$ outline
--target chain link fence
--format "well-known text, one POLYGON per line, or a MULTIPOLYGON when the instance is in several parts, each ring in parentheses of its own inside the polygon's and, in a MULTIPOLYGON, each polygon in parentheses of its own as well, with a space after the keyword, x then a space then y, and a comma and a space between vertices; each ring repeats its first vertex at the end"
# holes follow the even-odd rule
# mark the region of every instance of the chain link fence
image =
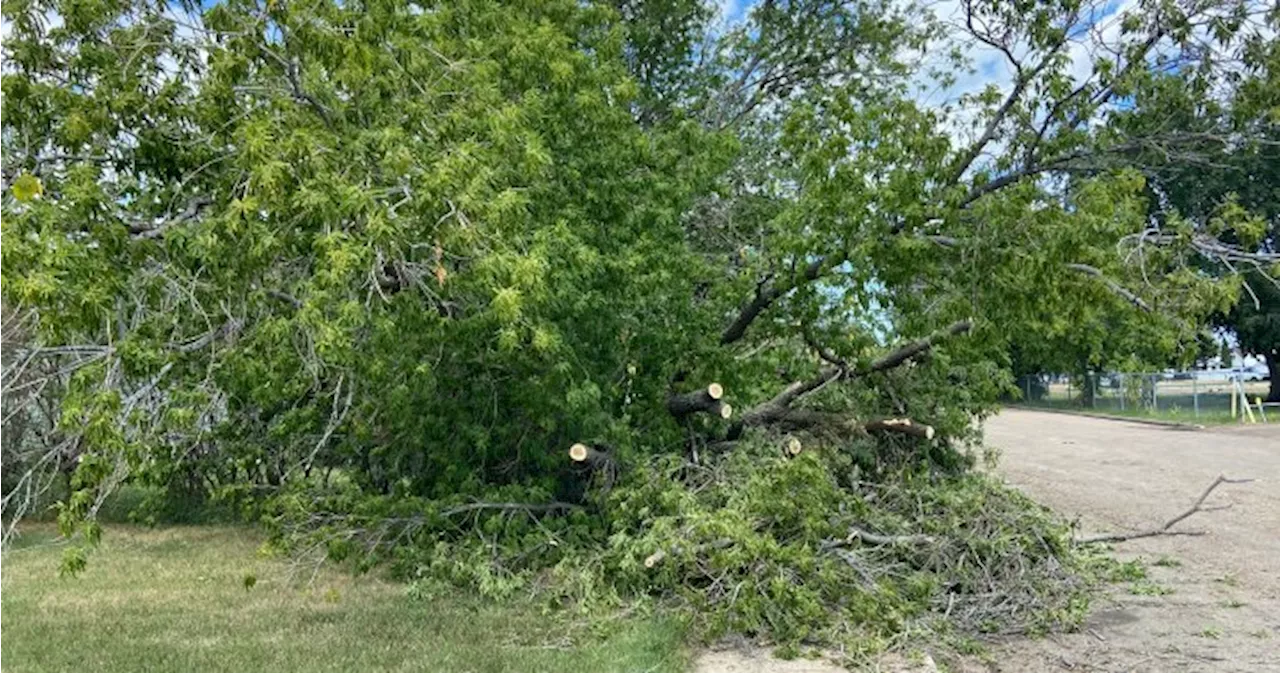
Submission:
MULTIPOLYGON (((1122 415, 1206 421, 1230 421, 1239 414, 1238 395, 1241 388, 1251 402, 1267 396, 1269 383, 1255 373, 1225 370, 1219 371, 1195 371, 1120 373, 1092 373, 1085 375, 1038 375, 1021 377, 1017 381, 1023 404, 1030 406, 1091 411, 1122 415)), ((1280 419, 1280 409, 1274 413, 1280 419)))

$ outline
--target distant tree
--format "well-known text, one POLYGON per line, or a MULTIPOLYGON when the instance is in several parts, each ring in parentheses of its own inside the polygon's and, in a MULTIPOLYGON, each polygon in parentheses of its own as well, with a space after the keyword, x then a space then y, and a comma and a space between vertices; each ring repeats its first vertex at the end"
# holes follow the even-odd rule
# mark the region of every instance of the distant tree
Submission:
MULTIPOLYGON (((1131 109, 1114 117, 1116 133, 1140 138, 1157 131, 1169 135, 1169 143, 1139 145, 1127 160, 1145 175, 1152 228, 1187 228, 1204 230, 1240 248, 1272 256, 1280 250, 1280 48, 1275 40, 1250 39, 1242 53, 1230 87, 1214 90, 1193 74, 1175 72, 1152 79, 1148 84, 1135 90, 1131 109)), ((1264 359, 1270 372, 1269 401, 1280 401, 1280 293, 1275 282, 1280 272, 1264 258, 1206 255, 1197 264, 1204 272, 1240 278, 1242 289, 1230 309, 1217 315, 1215 323, 1233 332, 1243 353, 1264 359)), ((1224 364, 1231 365, 1231 357, 1224 357, 1224 364)))

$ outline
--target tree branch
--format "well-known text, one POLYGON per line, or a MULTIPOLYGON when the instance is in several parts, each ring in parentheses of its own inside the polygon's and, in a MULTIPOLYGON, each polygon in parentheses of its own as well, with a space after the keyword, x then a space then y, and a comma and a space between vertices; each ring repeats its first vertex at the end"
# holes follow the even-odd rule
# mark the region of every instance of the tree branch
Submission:
POLYGON ((1078 263, 1067 263, 1066 268, 1097 278, 1106 284, 1111 291, 1120 296, 1144 311, 1148 312, 1152 310, 1147 302, 1115 281, 1107 277, 1097 268, 1089 265, 1078 263))
POLYGON ((1199 512, 1212 511, 1230 506, 1204 508, 1204 502, 1217 487, 1223 484, 1239 484, 1252 482, 1254 479, 1230 479, 1220 474, 1202 493, 1191 507, 1158 527, 1140 531, 1127 533, 1117 533, 1093 535, 1073 538, 1073 542, 1077 544, 1087 544, 1113 542, 1120 542, 1142 538, 1169 535, 1201 535, 1205 533, 1194 531, 1190 532, 1176 531, 1171 530, 1173 526, 1199 512))
POLYGON ((668 411, 677 418, 683 418, 691 414, 702 412, 711 413, 726 419, 732 415, 732 407, 722 401, 723 393, 723 387, 718 383, 711 383, 706 388, 683 394, 673 394, 668 398, 667 405, 668 411))
POLYGON ((775 301, 788 292, 819 277, 824 267, 826 258, 820 258, 810 262, 799 275, 791 281, 781 284, 771 281, 765 281, 757 287, 754 297, 741 306, 738 314, 721 335, 721 344, 727 345, 742 339, 746 331, 759 315, 775 301))
POLYGON ((908 418, 892 418, 868 422, 863 428, 869 432, 890 432, 903 434, 928 440, 932 440, 935 435, 935 429, 929 425, 916 423, 908 418))
POLYGON ((200 195, 192 198, 187 204, 183 212, 163 222, 156 224, 141 222, 134 222, 127 225, 132 238, 139 240, 158 238, 166 231, 171 228, 194 220, 202 210, 213 204, 213 200, 207 196, 200 195))
MULTIPOLYGON (((919 340, 907 343, 873 361, 867 366, 852 372, 840 367, 825 367, 811 380, 793 382, 771 399, 743 413, 742 418, 731 426, 726 438, 731 441, 739 438, 747 427, 775 424, 785 424, 801 427, 818 424, 847 425, 850 420, 828 414, 790 408, 792 404, 804 396, 812 393, 842 378, 854 378, 898 367, 932 348, 936 343, 949 337, 970 331, 972 327, 972 320, 962 320, 919 340)), ((900 432, 915 432, 904 427, 894 429, 900 432)), ((920 428, 933 429, 928 426, 914 426, 920 428)))
POLYGON ((827 540, 822 543, 821 548, 827 550, 849 545, 856 541, 859 541, 875 545, 895 545, 902 544, 911 545, 934 544, 936 539, 931 536, 920 534, 898 535, 886 535, 874 533, 855 527, 850 527, 849 535, 842 539, 835 539, 827 540))
POLYGON ((561 511, 567 511, 581 509, 581 506, 572 503, 558 502, 543 504, 515 503, 511 502, 477 502, 457 506, 441 512, 442 517, 451 517, 463 513, 481 510, 516 511, 521 511, 530 513, 541 512, 547 513, 561 511))
MULTIPOLYGON (((669 550, 660 550, 656 551, 645 559, 643 563, 646 569, 652 569, 660 563, 670 554, 679 554, 683 552, 684 547, 680 545, 676 545, 669 550)), ((722 538, 706 543, 696 545, 691 549, 692 553, 699 554, 708 551, 726 548, 735 544, 734 540, 727 538, 722 538)))
POLYGON ((973 324, 972 320, 965 319, 954 323, 919 340, 906 344, 874 361, 866 368, 857 372, 859 376, 897 367, 920 354, 929 350, 938 342, 950 337, 969 332, 972 328, 973 324))

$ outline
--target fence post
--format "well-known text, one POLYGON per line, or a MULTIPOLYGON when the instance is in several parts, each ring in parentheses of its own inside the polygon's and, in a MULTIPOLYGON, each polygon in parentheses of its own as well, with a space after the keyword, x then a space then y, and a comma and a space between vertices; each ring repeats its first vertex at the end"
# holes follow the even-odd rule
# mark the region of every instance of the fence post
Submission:
POLYGON ((1031 403, 1030 380, 1030 375, 1024 377, 1025 399, 1026 403, 1031 403))
POLYGON ((1198 420, 1199 414, 1198 389, 1198 378, 1195 372, 1192 372, 1193 401, 1194 415, 1198 420))
POLYGON ((1233 376, 1230 380, 1229 389, 1231 416, 1233 420, 1237 418, 1237 393, 1234 385, 1235 381, 1233 376))
POLYGON ((1160 374, 1152 375, 1152 412, 1158 411, 1158 387, 1160 380, 1160 374))

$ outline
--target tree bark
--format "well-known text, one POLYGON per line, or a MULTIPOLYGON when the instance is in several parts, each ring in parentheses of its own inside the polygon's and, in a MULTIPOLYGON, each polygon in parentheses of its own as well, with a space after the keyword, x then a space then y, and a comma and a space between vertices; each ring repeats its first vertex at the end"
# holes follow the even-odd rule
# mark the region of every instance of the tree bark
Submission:
POLYGON ((822 273, 825 263, 825 258, 819 258, 809 263, 794 279, 780 283, 775 280, 769 280, 761 283, 752 298, 741 306, 736 317, 722 333, 721 344, 727 345, 738 341, 744 337, 747 330, 760 314, 768 308, 779 298, 800 285, 817 279, 822 273))
POLYGON ((723 387, 718 383, 712 383, 705 388, 685 394, 673 394, 668 398, 667 407, 669 412, 677 418, 682 418, 693 413, 704 412, 713 414, 728 419, 732 414, 732 407, 722 401, 723 393, 723 387))
POLYGON ((931 425, 917 423, 908 418, 891 418, 872 421, 865 425, 865 429, 870 432, 893 432, 931 440, 935 434, 935 430, 931 425))

